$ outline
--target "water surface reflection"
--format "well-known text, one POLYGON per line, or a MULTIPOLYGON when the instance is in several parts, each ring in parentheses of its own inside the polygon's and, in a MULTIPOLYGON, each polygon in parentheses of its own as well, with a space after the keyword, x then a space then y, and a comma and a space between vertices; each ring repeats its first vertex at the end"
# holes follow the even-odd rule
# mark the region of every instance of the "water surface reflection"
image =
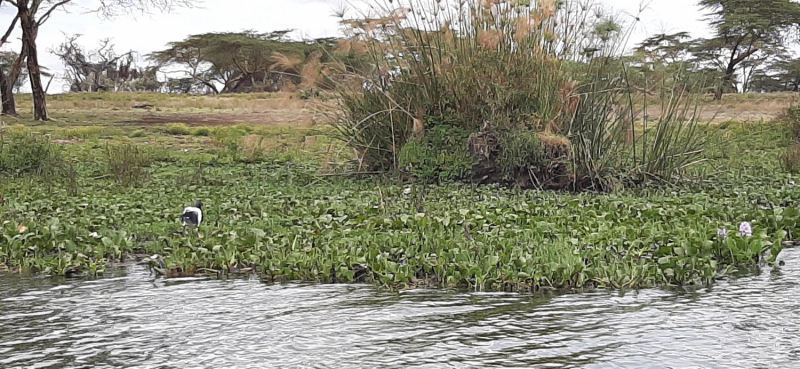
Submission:
POLYGON ((0 276, 0 368, 166 368, 361 367, 478 367, 693 368, 793 368, 800 357, 800 248, 783 252, 781 257, 787 265, 689 293, 655 289, 624 293, 601 291, 545 296, 534 296, 511 293, 473 293, 420 290, 392 293, 365 285, 265 284, 256 280, 154 279, 138 267, 129 267, 97 280, 68 280, 38 277, 0 276))

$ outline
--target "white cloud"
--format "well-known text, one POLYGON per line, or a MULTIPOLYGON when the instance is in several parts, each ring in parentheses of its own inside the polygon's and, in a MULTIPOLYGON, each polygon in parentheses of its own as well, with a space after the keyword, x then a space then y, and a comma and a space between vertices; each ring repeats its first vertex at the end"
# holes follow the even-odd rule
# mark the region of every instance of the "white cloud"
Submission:
MULTIPOLYGON (((64 40, 64 34, 82 34, 81 44, 92 48, 101 39, 112 38, 118 52, 133 50, 143 54, 164 48, 168 42, 181 40, 192 34, 211 32, 233 32, 251 29, 264 32, 287 29, 296 29, 301 36, 316 37, 336 36, 339 28, 332 12, 342 4, 340 0, 246 0, 204 1, 202 7, 191 9, 179 9, 171 14, 156 14, 119 17, 111 20, 101 19, 93 14, 85 14, 86 10, 97 4, 97 0, 76 0, 76 6, 71 7, 69 13, 57 13, 40 30, 38 40, 40 47, 40 62, 52 70, 61 71, 61 62, 47 50, 55 47, 64 40)), ((641 13, 641 21, 636 23, 630 45, 650 35, 663 32, 688 31, 695 36, 705 36, 708 31, 695 0, 651 0, 646 10, 641 13)), ((605 5, 619 13, 622 18, 630 20, 637 14, 642 0, 604 0, 605 5)), ((0 27, 7 27, 14 14, 12 7, 4 4, 0 9, 0 27)), ((19 31, 5 47, 15 50, 19 48, 19 31)), ((51 93, 58 89, 55 82, 51 93)))

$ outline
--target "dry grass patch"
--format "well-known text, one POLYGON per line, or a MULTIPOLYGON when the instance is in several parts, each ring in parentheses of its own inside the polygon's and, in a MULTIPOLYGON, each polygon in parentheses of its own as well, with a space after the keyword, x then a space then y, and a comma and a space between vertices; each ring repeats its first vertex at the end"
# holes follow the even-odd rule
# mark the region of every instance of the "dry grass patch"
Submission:
POLYGON ((789 172, 794 173, 800 173, 800 143, 795 142, 791 147, 789 147, 783 156, 783 162, 784 166, 789 172))
MULTIPOLYGON (((142 106, 146 108, 136 110, 167 111, 198 111, 261 112, 275 110, 302 110, 308 108, 309 102, 302 99, 294 93, 254 94, 205 96, 185 95, 123 93, 107 94, 103 93, 78 93, 80 94, 53 95, 48 101, 48 108, 53 111, 76 110, 132 110, 134 106, 142 106)), ((20 111, 30 110, 32 102, 22 95, 18 100, 20 111)))
POLYGON ((569 157, 571 152, 570 142, 567 138, 563 136, 545 132, 540 132, 538 135, 539 139, 549 158, 554 160, 561 158, 569 157))

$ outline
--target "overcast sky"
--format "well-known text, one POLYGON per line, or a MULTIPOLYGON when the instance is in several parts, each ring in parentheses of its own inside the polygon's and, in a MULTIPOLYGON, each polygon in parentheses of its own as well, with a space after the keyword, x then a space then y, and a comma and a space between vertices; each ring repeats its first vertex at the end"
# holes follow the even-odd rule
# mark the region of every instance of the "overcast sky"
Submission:
MULTIPOLYGON (((93 50, 100 39, 112 38, 117 52, 133 50, 143 54, 163 48, 168 42, 182 40, 188 35, 209 32, 233 32, 251 29, 264 32, 294 28, 300 36, 313 37, 336 36, 338 31, 337 19, 332 16, 334 10, 341 7, 343 0, 206 0, 198 8, 181 9, 169 14, 153 14, 134 17, 129 16, 106 20, 92 14, 86 14, 87 10, 98 4, 99 0, 75 0, 75 5, 68 8, 68 13, 57 13, 40 29, 38 39, 40 63, 59 73, 62 69, 60 61, 48 51, 63 42, 65 34, 82 34, 80 44, 93 50)), ((696 5, 697 0, 598 0, 627 20, 638 14, 643 2, 647 5, 635 27, 631 43, 635 43, 649 35, 665 32, 688 31, 695 37, 707 36, 709 31, 702 19, 704 15, 696 5)), ((4 4, 0 9, 0 27, 5 29, 13 17, 13 8, 4 4)), ((4 48, 8 50, 19 51, 19 31, 4 48)), ((57 93, 61 88, 61 83, 54 81, 49 93, 57 93)))

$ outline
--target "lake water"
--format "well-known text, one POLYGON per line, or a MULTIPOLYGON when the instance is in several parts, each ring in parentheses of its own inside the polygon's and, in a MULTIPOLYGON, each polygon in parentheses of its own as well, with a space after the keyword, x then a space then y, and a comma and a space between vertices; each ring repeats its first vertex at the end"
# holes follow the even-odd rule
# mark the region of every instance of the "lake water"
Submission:
POLYGON ((785 266, 763 269, 757 274, 726 281, 696 291, 652 289, 624 293, 603 291, 535 296, 515 293, 477 293, 429 290, 387 292, 368 285, 267 284, 255 280, 169 279, 153 278, 142 267, 128 266, 95 280, 70 280, 40 277, 0 276, 0 368, 383 368, 497 367, 666 368, 790 368, 800 366, 800 249, 787 249, 780 255, 785 266))

